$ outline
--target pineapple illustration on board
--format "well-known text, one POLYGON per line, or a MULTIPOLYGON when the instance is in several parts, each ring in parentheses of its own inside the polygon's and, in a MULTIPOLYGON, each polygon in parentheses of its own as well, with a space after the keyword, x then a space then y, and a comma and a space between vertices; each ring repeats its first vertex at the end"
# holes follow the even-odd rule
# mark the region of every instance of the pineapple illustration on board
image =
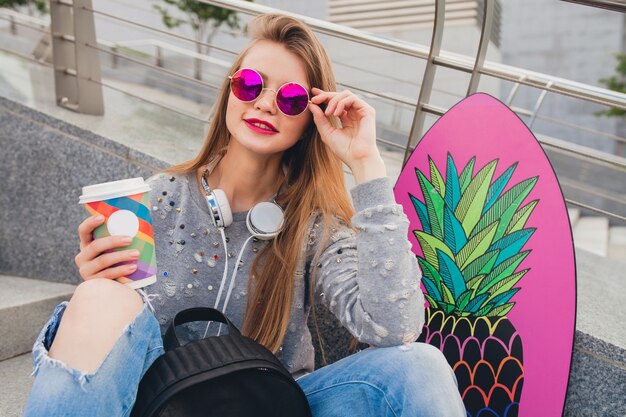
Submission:
POLYGON ((414 231, 424 255, 418 258, 428 304, 426 325, 419 340, 436 346, 454 361, 456 375, 468 412, 472 416, 489 411, 497 416, 516 417, 523 384, 523 347, 519 335, 506 315, 516 304, 510 300, 520 288, 515 286, 529 270, 518 268, 531 250, 522 250, 536 229, 523 227, 539 201, 535 200, 521 206, 537 182, 537 177, 526 179, 505 191, 517 164, 509 166, 500 177, 493 179, 498 160, 491 161, 474 173, 475 157, 458 173, 452 155, 448 154, 444 176, 430 159, 430 180, 418 169, 416 173, 425 202, 410 196, 424 230, 414 231))
POLYGON ((564 201, 553 170, 538 142, 518 117, 501 102, 485 94, 475 94, 461 101, 437 121, 418 145, 403 170, 394 190, 396 198, 411 221, 409 232, 422 274, 422 285, 427 303, 425 324, 418 341, 434 345, 443 352, 455 373, 469 417, 518 417, 562 414, 571 360, 575 312, 575 273, 572 239, 564 201))

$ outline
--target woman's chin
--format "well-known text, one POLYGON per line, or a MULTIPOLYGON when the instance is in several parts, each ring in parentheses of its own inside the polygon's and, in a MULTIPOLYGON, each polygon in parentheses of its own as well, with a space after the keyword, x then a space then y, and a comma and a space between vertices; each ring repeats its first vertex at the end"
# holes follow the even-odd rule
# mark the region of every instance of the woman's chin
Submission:
POLYGON ((231 137, 231 142, 235 142, 229 146, 229 150, 231 149, 232 145, 246 149, 246 150, 255 154, 269 156, 283 153, 297 142, 297 140, 291 141, 288 143, 278 135, 266 135, 256 134, 251 134, 240 135, 231 137))

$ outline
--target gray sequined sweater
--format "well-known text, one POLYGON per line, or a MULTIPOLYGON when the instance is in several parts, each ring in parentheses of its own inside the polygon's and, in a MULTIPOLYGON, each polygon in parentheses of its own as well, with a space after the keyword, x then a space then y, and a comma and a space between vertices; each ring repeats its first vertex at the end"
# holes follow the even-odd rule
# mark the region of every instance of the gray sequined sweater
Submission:
MULTIPOLYGON (((310 278, 315 280, 315 298, 321 300, 349 331, 362 342, 378 346, 389 346, 415 340, 422 328, 424 317, 424 301, 420 286, 421 275, 407 235, 409 222, 402 210, 395 202, 390 178, 379 178, 355 186, 350 192, 356 212, 352 220, 354 230, 340 224, 334 227, 318 261, 316 276, 311 277, 314 256, 321 242, 321 220, 312 215, 308 235, 294 275, 294 294, 289 326, 277 356, 295 378, 314 370, 314 351, 307 321, 310 308, 307 287, 310 278)), ((243 244, 250 236, 246 226, 246 212, 233 213, 233 224, 224 229, 227 240, 226 254, 221 235, 210 219, 206 202, 197 185, 194 174, 178 176, 158 174, 149 179, 158 274, 156 283, 144 289, 150 299, 163 334, 176 312, 195 306, 213 307, 222 280, 226 257, 229 271, 221 298, 223 303, 235 263, 243 244)), ((225 313, 236 326, 241 328, 246 304, 249 269, 255 255, 268 243, 254 239, 244 249, 233 289, 225 313)), ((206 330, 206 323, 195 322, 179 327, 177 332, 182 343, 201 338, 206 330)), ((214 323, 207 334, 216 334, 218 326, 214 323)))

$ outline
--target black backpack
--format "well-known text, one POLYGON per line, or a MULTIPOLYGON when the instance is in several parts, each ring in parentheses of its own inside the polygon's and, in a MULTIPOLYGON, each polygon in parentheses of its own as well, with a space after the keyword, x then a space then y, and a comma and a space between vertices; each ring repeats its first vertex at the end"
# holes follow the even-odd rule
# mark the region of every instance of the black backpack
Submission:
POLYGON ((311 417, 311 412, 305 394, 289 373, 271 352, 251 339, 241 335, 238 329, 220 311, 210 308, 191 308, 180 312, 175 316, 164 337, 164 345, 166 352, 153 363, 140 382, 136 401, 130 417, 241 417, 245 416, 252 417, 311 417), (181 346, 175 332, 176 326, 193 321, 211 321, 225 323, 228 328, 228 334, 209 337, 181 346))

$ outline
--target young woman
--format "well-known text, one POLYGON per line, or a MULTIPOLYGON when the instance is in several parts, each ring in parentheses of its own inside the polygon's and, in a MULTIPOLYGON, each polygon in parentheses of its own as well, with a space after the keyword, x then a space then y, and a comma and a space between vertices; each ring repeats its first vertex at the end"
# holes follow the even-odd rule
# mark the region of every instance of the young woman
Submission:
MULTIPOLYGON (((143 296, 111 279, 131 274, 133 267, 113 265, 136 258, 138 254, 128 250, 106 252, 129 244, 123 235, 92 240, 91 233, 104 219, 88 218, 79 227, 80 251, 75 260, 83 279, 69 303, 60 304, 34 345, 35 381, 26 409, 26 416, 117 416, 130 414, 140 379, 152 362, 163 353, 161 333, 176 312, 196 305, 220 308, 244 333, 273 351, 306 392, 314 416, 465 416, 453 374, 440 352, 429 345, 414 343, 423 325, 423 298, 420 288, 420 271, 407 239, 408 220, 393 198, 392 185, 375 143, 375 110, 349 91, 336 92, 329 57, 310 29, 297 20, 281 15, 261 15, 250 24, 251 42, 237 58, 223 84, 207 138, 197 157, 151 178, 151 204, 159 272, 157 283, 145 288, 143 296), (356 338, 374 346, 314 372, 314 354, 307 319, 315 299, 321 300, 356 338), (357 184, 351 191, 354 209, 345 190, 342 162, 351 170, 357 184)), ((219 332, 219 326, 193 322, 178 333, 184 341, 219 332)))

